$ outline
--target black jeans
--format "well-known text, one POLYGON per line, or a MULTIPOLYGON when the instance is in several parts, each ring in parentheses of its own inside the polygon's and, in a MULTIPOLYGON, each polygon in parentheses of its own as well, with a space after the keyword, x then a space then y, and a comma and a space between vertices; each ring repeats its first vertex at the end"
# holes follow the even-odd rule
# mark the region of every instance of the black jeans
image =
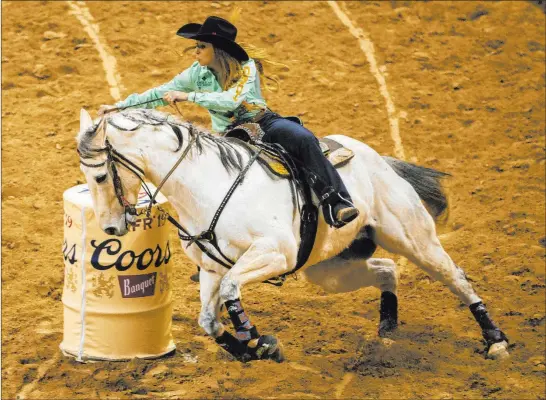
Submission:
POLYGON ((326 193, 330 192, 331 194, 325 202, 334 207, 338 202, 343 201, 352 203, 352 200, 342 180, 337 171, 322 153, 318 140, 311 131, 297 123, 286 119, 273 112, 267 114, 258 122, 265 134, 262 139, 263 142, 270 143, 278 143, 291 155, 302 162, 311 173, 310 175, 315 174, 318 178, 310 176, 310 181, 316 181, 312 186, 319 199, 326 193))

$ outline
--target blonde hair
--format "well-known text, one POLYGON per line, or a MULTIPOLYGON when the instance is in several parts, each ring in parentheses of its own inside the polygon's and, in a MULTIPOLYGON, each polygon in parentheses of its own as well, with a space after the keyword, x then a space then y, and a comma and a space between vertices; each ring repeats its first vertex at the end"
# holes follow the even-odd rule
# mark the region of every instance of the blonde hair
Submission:
MULTIPOLYGON (((283 67, 288 70, 289 68, 287 65, 270 60, 269 56, 265 50, 252 45, 239 43, 247 53, 249 57, 254 60, 260 77, 260 82, 264 89, 268 91, 277 91, 280 87, 280 83, 277 75, 266 75, 263 64, 266 63, 273 66, 279 67, 283 67), (274 82, 274 87, 269 83, 274 82)), ((219 71, 220 78, 223 90, 226 91, 246 75, 240 61, 233 57, 225 51, 213 45, 214 53, 216 60, 221 67, 221 71, 219 71)), ((194 45, 184 49, 182 53, 175 52, 178 56, 182 56, 189 51, 193 50, 197 47, 194 45)))
MULTIPOLYGON (((254 60, 260 77, 260 82, 266 90, 271 91, 280 89, 280 83, 278 77, 274 75, 266 75, 264 69, 264 62, 275 67, 284 67, 285 69, 289 69, 288 65, 272 61, 269 56, 266 50, 262 48, 259 48, 250 44, 242 42, 238 44, 245 50, 249 57, 254 60), (269 82, 274 82, 274 87, 269 84, 269 82)), ((233 24, 235 25, 237 21, 241 18, 242 8, 239 6, 235 6, 227 19, 233 24)), ((243 76, 241 68, 241 74, 239 78, 243 76)), ((241 63, 236 60, 234 61, 236 62, 241 63)))
MULTIPOLYGON (((215 58, 223 71, 219 71, 222 83, 223 90, 227 90, 242 78, 248 78, 242 66, 242 63, 223 50, 214 46, 215 58)), ((253 59, 260 77, 260 82, 266 90, 271 91, 277 90, 281 87, 278 77, 274 75, 266 75, 264 68, 264 63, 277 66, 288 68, 285 64, 278 63, 270 60, 268 55, 265 50, 248 44, 240 44, 247 53, 249 58, 253 59), (273 87, 270 83, 274 83, 273 87)))

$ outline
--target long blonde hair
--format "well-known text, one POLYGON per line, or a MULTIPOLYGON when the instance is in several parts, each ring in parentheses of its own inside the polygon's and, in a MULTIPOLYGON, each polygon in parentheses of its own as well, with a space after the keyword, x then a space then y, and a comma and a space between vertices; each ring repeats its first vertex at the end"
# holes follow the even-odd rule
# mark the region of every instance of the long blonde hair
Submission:
MULTIPOLYGON (((247 43, 242 42, 238 44, 247 52, 249 58, 254 59, 260 78, 260 82, 267 91, 274 91, 280 89, 280 83, 278 77, 274 75, 266 75, 264 69, 264 63, 274 67, 283 67, 289 69, 287 65, 280 63, 271 60, 266 50, 247 43), (275 86, 270 85, 271 81, 275 86)), ((217 58, 219 62, 223 63, 220 58, 225 59, 227 64, 230 66, 229 72, 226 76, 227 80, 224 81, 223 90, 227 90, 237 82, 244 76, 244 71, 240 62, 232 57, 224 51, 215 48, 215 53, 224 53, 217 58)), ((239 6, 235 6, 227 19, 234 25, 241 18, 242 8, 239 6)))
MULTIPOLYGON (((213 45, 215 59, 222 69, 218 72, 223 91, 226 91, 246 76, 241 62, 223 50, 213 45)), ((280 87, 278 76, 265 74, 264 63, 274 66, 289 69, 287 65, 270 60, 269 56, 265 50, 252 45, 239 43, 247 53, 249 57, 254 60, 257 69, 260 77, 260 83, 265 90, 270 91, 277 91, 280 87)), ((196 48, 195 44, 183 50, 184 54, 196 48)), ((180 56, 183 55, 176 53, 180 56)))
MULTIPOLYGON (((243 67, 241 62, 233 57, 225 51, 219 48, 214 47, 215 58, 221 69, 219 73, 220 80, 224 91, 230 88, 242 79, 248 78, 247 73, 243 67)), ((288 68, 283 64, 274 62, 270 60, 268 55, 265 50, 248 44, 240 44, 248 54, 249 58, 253 59, 260 77, 260 82, 267 91, 279 90, 280 85, 279 80, 276 75, 266 75, 264 69, 264 62, 276 66, 282 66, 288 68), (269 83, 274 82, 274 87, 269 83)))

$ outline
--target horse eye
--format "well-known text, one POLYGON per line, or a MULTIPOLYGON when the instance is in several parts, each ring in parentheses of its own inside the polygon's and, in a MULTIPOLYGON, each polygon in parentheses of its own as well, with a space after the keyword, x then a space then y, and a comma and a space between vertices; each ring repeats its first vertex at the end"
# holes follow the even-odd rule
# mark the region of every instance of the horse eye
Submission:
POLYGON ((97 183, 102 183, 107 179, 107 175, 105 174, 103 175, 97 176, 95 179, 97 183))

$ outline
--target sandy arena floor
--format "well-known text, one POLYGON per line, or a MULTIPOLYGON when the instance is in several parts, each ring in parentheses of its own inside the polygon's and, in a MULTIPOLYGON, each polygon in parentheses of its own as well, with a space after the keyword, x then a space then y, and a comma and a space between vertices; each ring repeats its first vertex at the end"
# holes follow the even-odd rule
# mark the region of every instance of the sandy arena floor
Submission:
MULTIPOLYGON (((99 105, 113 103, 99 54, 67 2, 2 2, 2 398, 148 398, 468 398, 545 399, 545 391, 545 39, 545 13, 531 2, 347 2, 338 4, 354 25, 368 33, 398 117, 401 142, 407 160, 453 174, 446 184, 451 204, 447 221, 438 227, 444 247, 466 272, 494 318, 511 338, 511 358, 503 363, 484 359, 480 332, 467 309, 444 286, 431 280, 424 272, 394 256, 402 271, 399 294, 401 326, 390 348, 377 339, 379 291, 371 288, 332 296, 302 280, 289 279, 282 289, 262 284, 244 289, 246 309, 262 332, 275 333, 283 341, 288 359, 283 365, 265 361, 246 364, 231 362, 197 325, 199 307, 198 286, 188 279, 194 268, 177 248, 173 332, 177 347, 176 355, 161 360, 80 364, 60 354, 58 346, 62 339, 63 241, 63 191, 83 180, 74 146, 81 106, 95 115, 99 105)), ((243 2, 243 15, 238 24, 241 40, 268 48, 273 58, 290 66, 272 70, 282 81, 281 91, 266 96, 271 108, 285 115, 298 114, 318 136, 341 132, 364 141, 384 155, 396 154, 384 95, 358 42, 326 2, 243 2)), ((208 15, 229 16, 235 2, 87 2, 86 6, 100 28, 100 37, 116 60, 123 96, 164 83, 193 62, 190 56, 177 56, 187 44, 173 33, 185 22, 202 21, 208 15)), ((207 114, 193 105, 183 105, 183 113, 191 120, 207 126, 207 114)))

